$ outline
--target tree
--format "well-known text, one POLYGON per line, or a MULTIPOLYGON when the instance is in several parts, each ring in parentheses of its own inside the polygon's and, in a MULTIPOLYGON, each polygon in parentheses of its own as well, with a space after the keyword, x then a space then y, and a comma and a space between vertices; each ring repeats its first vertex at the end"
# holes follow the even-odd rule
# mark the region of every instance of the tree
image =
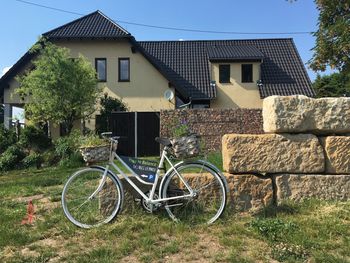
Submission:
POLYGON ((33 69, 27 72, 22 76, 16 78, 20 84, 16 91, 24 101, 28 97, 25 106, 26 117, 36 123, 41 122, 52 122, 58 124, 63 124, 67 135, 71 133, 74 121, 88 118, 95 110, 95 106, 101 90, 97 85, 96 73, 90 62, 86 58, 81 55, 74 59, 70 57, 69 49, 60 47, 41 39, 30 51, 39 54, 33 62, 33 69))
POLYGON ((310 67, 315 71, 325 71, 327 66, 337 69, 341 72, 350 72, 350 0, 314 0, 320 13, 318 20, 318 30, 313 34, 316 38, 316 46, 312 49, 314 53, 312 58, 309 62, 310 67))
POLYGON ((332 73, 334 74, 322 76, 318 75, 317 76, 317 77, 313 84, 313 87, 316 93, 316 96, 320 98, 321 97, 342 97, 346 96, 349 97, 350 95, 350 74, 340 73, 332 73))
POLYGON ((313 84, 313 87, 316 93, 317 98, 318 97, 337 97, 350 96, 350 74, 340 73, 334 73, 330 75, 320 76, 319 74, 313 84))
POLYGON ((128 111, 128 108, 126 104, 120 99, 111 97, 106 93, 100 99, 100 103, 101 107, 96 128, 97 132, 100 133, 108 131, 109 127, 109 115, 114 112, 124 112, 128 111))

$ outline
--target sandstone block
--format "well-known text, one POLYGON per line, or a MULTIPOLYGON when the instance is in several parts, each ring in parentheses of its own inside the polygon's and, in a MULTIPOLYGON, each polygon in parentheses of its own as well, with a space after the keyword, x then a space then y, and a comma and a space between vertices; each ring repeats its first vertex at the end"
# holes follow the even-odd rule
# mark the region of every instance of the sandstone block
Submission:
POLYGON ((282 175, 277 175, 274 177, 277 189, 277 199, 279 203, 284 200, 289 199, 287 200, 299 201, 310 198, 315 198, 323 200, 338 200, 342 201, 346 200, 350 200, 350 175, 329 175, 287 174, 282 175))
POLYGON ((350 136, 329 136, 321 138, 321 142, 324 148, 326 164, 326 169, 325 174, 350 174, 350 136))
POLYGON ((246 211, 255 212, 267 206, 273 202, 273 191, 272 182, 271 178, 267 177, 257 177, 259 176, 244 174, 246 175, 239 175, 225 174, 228 184, 230 191, 229 201, 227 205, 236 211, 240 211, 241 212, 246 211))
POLYGON ((263 127, 265 132, 270 133, 285 133, 310 132, 320 134, 341 134, 350 132, 350 98, 323 98, 315 99, 304 96, 299 95, 295 96, 271 96, 263 100, 263 127))
POLYGON ((316 136, 309 134, 301 134, 297 135, 285 134, 264 134, 260 135, 240 134, 227 134, 223 136, 222 143, 223 165, 224 170, 229 173, 316 173, 320 173, 324 172, 324 154, 320 143, 316 136))

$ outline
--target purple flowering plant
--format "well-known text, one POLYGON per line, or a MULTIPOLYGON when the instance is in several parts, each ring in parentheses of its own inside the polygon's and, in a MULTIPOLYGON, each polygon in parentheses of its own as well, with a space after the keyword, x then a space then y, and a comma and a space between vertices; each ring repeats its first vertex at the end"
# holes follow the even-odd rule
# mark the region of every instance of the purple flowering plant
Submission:
POLYGON ((171 128, 171 133, 172 137, 181 137, 189 135, 191 133, 187 122, 185 119, 181 119, 183 120, 176 120, 173 124, 171 128))

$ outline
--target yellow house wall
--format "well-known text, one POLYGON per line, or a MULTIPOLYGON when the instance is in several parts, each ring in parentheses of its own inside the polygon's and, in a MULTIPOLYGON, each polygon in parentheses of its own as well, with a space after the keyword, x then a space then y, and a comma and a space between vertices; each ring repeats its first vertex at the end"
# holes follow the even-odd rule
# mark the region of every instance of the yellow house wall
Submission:
POLYGON ((234 63, 211 63, 211 74, 212 80, 216 81, 217 89, 217 98, 211 101, 210 107, 213 108, 262 108, 262 100, 260 96, 258 88, 256 84, 260 77, 260 63, 256 62, 246 64, 253 64, 253 83, 241 83, 241 65, 245 63, 234 63), (230 64, 230 83, 219 83, 219 64, 230 64))
POLYGON ((174 102, 170 102, 164 99, 163 95, 168 86, 168 82, 158 70, 145 59, 143 55, 138 52, 132 54, 131 45, 128 41, 104 41, 71 41, 57 42, 56 44, 69 48, 71 52, 72 57, 76 57, 81 54, 88 58, 95 68, 95 58, 107 58, 107 81, 98 83, 102 88, 104 92, 107 92, 110 96, 122 99, 127 105, 130 111, 158 111, 162 109, 175 109, 174 102), (130 82, 118 82, 118 58, 130 57, 130 82))
MULTIPOLYGON (((168 86, 168 82, 165 78, 149 61, 145 59, 143 55, 138 52, 132 53, 131 48, 131 44, 127 41, 122 40, 118 41, 109 41, 105 40, 97 41, 84 41, 77 40, 73 41, 61 41, 54 43, 60 46, 69 48, 72 57, 77 57, 80 53, 87 58, 95 68, 95 58, 107 58, 107 81, 98 83, 103 89, 103 93, 107 92, 110 96, 122 99, 130 111, 158 111, 162 109, 175 109, 175 99, 170 102, 164 99, 163 95, 168 86), (130 82, 118 82, 118 57, 130 57, 130 82)), ((13 104, 22 103, 20 99, 14 92, 18 85, 17 80, 12 80, 9 84, 9 88, 4 91, 4 103, 9 103, 13 104)), ((95 116, 86 122, 86 128, 95 129, 95 116)), ((52 134, 56 135, 58 127, 53 127, 52 134)))

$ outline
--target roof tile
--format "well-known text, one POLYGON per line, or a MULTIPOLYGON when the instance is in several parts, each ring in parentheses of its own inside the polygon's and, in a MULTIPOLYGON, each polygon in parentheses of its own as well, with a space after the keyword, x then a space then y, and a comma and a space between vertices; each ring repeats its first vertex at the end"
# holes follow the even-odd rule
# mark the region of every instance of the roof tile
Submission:
POLYGON ((129 37, 132 35, 124 29, 119 25, 99 11, 96 11, 92 13, 82 17, 64 25, 43 34, 44 37, 57 39, 60 38, 112 38, 129 37))

